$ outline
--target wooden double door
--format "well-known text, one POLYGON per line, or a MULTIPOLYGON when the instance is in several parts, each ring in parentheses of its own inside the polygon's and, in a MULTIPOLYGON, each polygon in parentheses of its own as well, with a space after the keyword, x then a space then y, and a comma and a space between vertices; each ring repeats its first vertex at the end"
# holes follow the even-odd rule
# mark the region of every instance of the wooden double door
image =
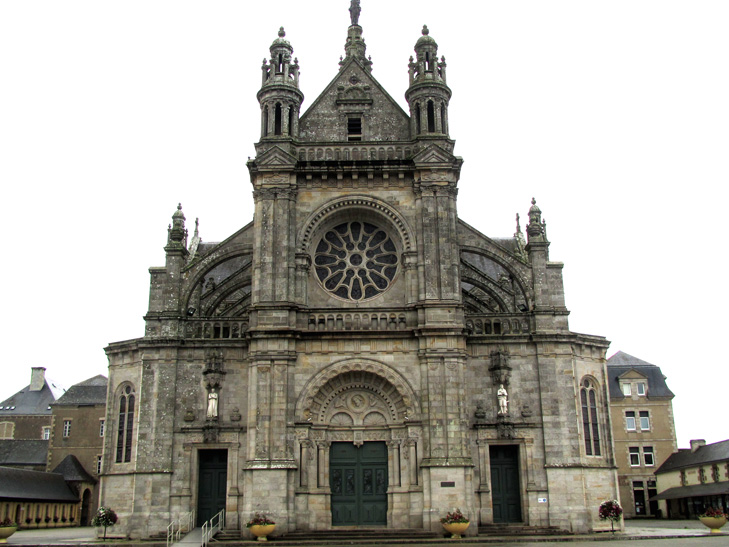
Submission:
POLYGON ((226 507, 227 477, 227 450, 221 449, 199 450, 199 471, 197 517, 197 525, 200 526, 220 511, 226 507))
POLYGON ((387 489, 388 485, 387 464, 387 447, 385 442, 367 442, 358 448, 353 443, 333 442, 330 448, 330 478, 332 521, 333 526, 387 525, 387 489))
POLYGON ((500 523, 522 522, 521 499, 519 476, 519 470, 518 447, 511 445, 496 445, 489 448, 491 472, 491 480, 493 515, 493 522, 500 523))

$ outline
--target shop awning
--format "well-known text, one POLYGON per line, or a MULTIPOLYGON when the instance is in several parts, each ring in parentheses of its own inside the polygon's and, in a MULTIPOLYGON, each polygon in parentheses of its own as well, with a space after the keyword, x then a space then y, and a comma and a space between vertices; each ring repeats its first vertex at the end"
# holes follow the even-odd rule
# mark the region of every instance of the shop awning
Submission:
POLYGON ((729 494, 729 480, 724 482, 704 484, 686 486, 670 488, 655 496, 651 497, 649 501, 676 499, 684 498, 719 495, 729 494))

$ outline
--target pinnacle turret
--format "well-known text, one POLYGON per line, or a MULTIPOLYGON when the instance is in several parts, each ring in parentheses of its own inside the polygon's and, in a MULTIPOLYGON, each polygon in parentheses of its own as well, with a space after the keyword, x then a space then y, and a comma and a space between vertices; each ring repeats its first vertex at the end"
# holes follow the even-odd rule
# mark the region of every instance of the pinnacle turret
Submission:
POLYGON ((261 131, 262 139, 269 137, 294 137, 298 132, 298 122, 301 104, 304 98, 303 94, 299 89, 299 68, 298 59, 294 58, 292 63, 293 48, 289 41, 285 39, 286 34, 282 26, 278 33, 278 38, 274 40, 270 47, 270 59, 264 59, 262 66, 262 86, 258 94, 258 99, 262 110, 261 131))
POLYGON ((410 107, 412 125, 411 130, 414 137, 429 135, 439 136, 448 135, 448 106, 451 95, 451 91, 446 82, 446 64, 444 56, 439 62, 437 55, 438 46, 435 40, 430 36, 428 27, 424 25, 422 31, 422 35, 415 44, 416 58, 410 57, 409 67, 409 87, 406 93, 406 99, 410 107))
POLYGON ((372 59, 366 56, 366 46, 364 38, 362 36, 363 29, 359 24, 359 18, 361 11, 360 0, 352 0, 349 10, 350 12, 351 24, 348 29, 347 39, 345 45, 346 58, 340 60, 340 66, 343 66, 345 62, 351 58, 357 59, 368 71, 372 71, 372 59))

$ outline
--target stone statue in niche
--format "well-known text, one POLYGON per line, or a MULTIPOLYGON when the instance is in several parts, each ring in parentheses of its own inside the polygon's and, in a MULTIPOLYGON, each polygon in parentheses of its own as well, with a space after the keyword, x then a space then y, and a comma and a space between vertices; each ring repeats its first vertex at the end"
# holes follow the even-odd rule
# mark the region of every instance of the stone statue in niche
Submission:
POLYGON ((486 412, 484 408, 484 401, 480 400, 477 401, 476 410, 474 414, 477 423, 485 421, 486 417, 486 412))
POLYGON ((497 397, 499 408, 498 414, 502 416, 508 415, 508 394, 506 389, 505 389, 503 384, 501 384, 497 392, 497 397))
POLYGON ((210 390, 208 396, 207 411, 207 415, 208 419, 218 419, 218 399, 219 395, 214 388, 210 390))

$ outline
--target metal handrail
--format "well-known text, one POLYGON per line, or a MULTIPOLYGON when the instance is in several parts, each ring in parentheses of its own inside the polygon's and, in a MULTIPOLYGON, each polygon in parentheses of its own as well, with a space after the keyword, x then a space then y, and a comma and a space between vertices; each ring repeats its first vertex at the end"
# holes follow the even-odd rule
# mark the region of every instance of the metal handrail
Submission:
POLYGON ((188 533, 194 528, 195 511, 193 510, 172 521, 167 527, 167 532, 166 545, 169 547, 175 542, 180 540, 182 532, 188 533))
POLYGON ((202 547, 206 547, 215 534, 222 530, 225 524, 225 509, 223 509, 208 521, 203 524, 202 539, 202 547))

